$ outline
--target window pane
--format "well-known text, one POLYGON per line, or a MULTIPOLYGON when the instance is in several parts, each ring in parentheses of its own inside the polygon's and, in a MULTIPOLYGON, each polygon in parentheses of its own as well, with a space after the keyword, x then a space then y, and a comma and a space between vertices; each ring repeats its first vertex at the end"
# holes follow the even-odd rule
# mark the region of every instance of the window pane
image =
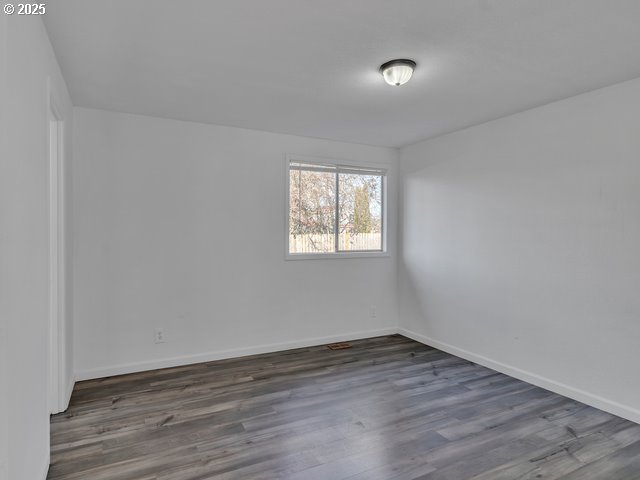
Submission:
POLYGON ((353 251, 382 250, 382 176, 340 173, 339 178, 339 251, 353 251))
POLYGON ((289 182, 290 200, 289 223, 289 252, 293 254, 310 253, 335 253, 335 192, 336 174, 332 172, 307 170, 298 170, 291 168, 289 182))

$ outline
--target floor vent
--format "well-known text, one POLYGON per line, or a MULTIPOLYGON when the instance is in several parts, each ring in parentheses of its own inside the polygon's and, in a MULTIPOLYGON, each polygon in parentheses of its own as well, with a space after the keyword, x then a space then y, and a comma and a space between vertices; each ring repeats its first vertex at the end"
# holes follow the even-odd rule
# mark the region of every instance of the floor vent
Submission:
POLYGON ((353 346, 349 343, 341 342, 343 343, 336 343, 327 345, 328 348, 332 350, 338 350, 347 349, 352 347, 353 346))

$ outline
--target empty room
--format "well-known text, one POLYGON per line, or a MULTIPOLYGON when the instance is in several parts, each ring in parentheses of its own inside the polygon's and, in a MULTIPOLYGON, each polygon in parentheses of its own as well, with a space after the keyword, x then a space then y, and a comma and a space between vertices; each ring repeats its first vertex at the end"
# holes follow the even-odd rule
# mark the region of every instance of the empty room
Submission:
POLYGON ((640 1, 627 0, 56 0, 27 4, 1 1, 0 30, 0 480, 640 480, 640 1))

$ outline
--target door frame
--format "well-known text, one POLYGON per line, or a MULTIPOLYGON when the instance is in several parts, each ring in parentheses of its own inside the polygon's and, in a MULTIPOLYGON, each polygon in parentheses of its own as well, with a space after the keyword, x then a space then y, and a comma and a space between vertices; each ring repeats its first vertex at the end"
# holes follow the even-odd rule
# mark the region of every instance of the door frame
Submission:
POLYGON ((48 133, 49 225, 49 339, 48 405, 50 413, 58 413, 66 409, 65 388, 64 382, 66 367, 65 357, 66 343, 66 332, 64 315, 66 311, 65 304, 65 280, 64 193, 63 171, 64 159, 64 122, 59 105, 49 86, 47 120, 48 133))

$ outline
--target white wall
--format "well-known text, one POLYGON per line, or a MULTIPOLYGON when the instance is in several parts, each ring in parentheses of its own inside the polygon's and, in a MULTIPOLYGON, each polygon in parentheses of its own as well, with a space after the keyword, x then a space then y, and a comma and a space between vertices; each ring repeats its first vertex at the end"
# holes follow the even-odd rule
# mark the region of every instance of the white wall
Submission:
MULTIPOLYGON (((1 35, 2 47, 2 81, 3 149, 0 164, 0 308, 3 376, 0 386, 3 399, 0 404, 5 424, 0 430, 9 441, 0 441, 0 456, 4 445, 8 478, 12 480, 31 480, 44 478, 49 458, 49 417, 47 395, 48 361, 49 250, 48 229, 49 206, 48 155, 48 79, 60 105, 67 129, 67 146, 71 139, 72 108, 67 91, 42 22, 39 18, 14 15, 10 18, 3 14, 1 35)), ((71 316, 64 312, 67 344, 71 347, 71 316)), ((70 349, 66 356, 69 374, 73 364, 70 349)), ((73 380, 67 374, 67 384, 73 380)))
MULTIPOLYGON (((7 464, 8 460, 8 357, 8 324, 7 317, 8 311, 5 304, 6 300, 3 293, 6 281, 4 275, 5 259, 4 238, 2 234, 5 228, 5 211, 0 202, 0 480, 8 480, 7 464)), ((8 16, 3 14, 0 18, 0 105, 6 105, 8 93, 7 89, 8 83, 7 73, 8 63, 8 16)), ((5 176, 9 153, 7 132, 8 124, 8 117, 6 108, 0 108, 0 188, 5 187, 2 180, 5 176)), ((0 191, 0 201, 5 199, 0 191)))
POLYGON ((633 80, 407 147, 401 151, 402 210, 400 284, 401 326, 414 337, 640 422, 640 384, 638 380, 640 321, 640 80, 633 80))
POLYGON ((74 174, 76 369, 79 379, 322 342, 327 340, 385 333, 397 326, 396 285, 396 150, 79 108, 75 109, 74 174), (284 261, 285 224, 285 156, 289 153, 389 164, 390 258, 380 258, 284 261), (154 329, 164 327, 167 340, 165 344, 154 344, 154 329), (371 305, 377 306, 377 317, 370 318, 371 305))

